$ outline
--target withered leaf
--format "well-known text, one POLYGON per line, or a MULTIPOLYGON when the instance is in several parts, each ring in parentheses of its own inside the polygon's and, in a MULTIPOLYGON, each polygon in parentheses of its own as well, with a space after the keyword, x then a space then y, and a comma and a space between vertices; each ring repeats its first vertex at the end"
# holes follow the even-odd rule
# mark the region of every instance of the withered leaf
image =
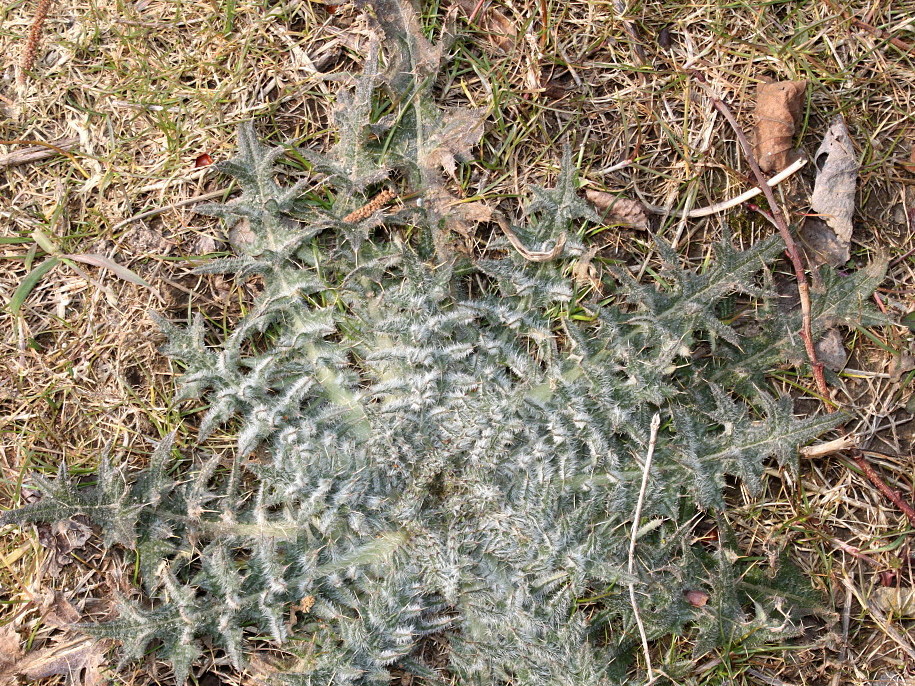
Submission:
POLYGON ((19 635, 15 630, 11 622, 0 628, 0 685, 4 684, 11 679, 14 674, 13 666, 21 658, 20 639, 19 635))
POLYGON ((88 637, 71 635, 48 646, 24 655, 20 647, 20 637, 10 624, 0 628, 0 686, 12 686, 17 683, 16 677, 22 677, 30 681, 62 675, 70 686, 98 686, 105 682, 102 675, 107 647, 106 643, 88 637))
POLYGON ((497 52, 508 53, 512 51, 516 45, 518 29, 515 23, 506 14, 489 2, 484 2, 472 17, 472 14, 479 4, 476 0, 456 0, 455 5, 460 8, 465 16, 486 35, 488 44, 497 52))
POLYGON ((92 529, 86 524, 76 519, 68 519, 38 526, 38 535, 39 543, 48 550, 47 569, 50 576, 55 577, 59 575, 63 567, 73 562, 72 551, 82 548, 92 535, 92 529))
POLYGON ((915 616, 915 589, 911 588, 903 588, 878 586, 874 590, 872 601, 880 610, 900 616, 910 617, 915 616))
POLYGON ((80 614, 69 600, 59 591, 49 591, 42 603, 42 608, 45 612, 43 619, 45 624, 52 627, 63 628, 70 626, 80 620, 80 614))
POLYGON ((420 82, 437 72, 447 41, 441 41, 435 46, 424 36, 417 13, 410 0, 371 0, 375 11, 375 18, 383 31, 391 49, 392 62, 388 66, 389 84, 395 93, 406 93, 414 82, 420 82))
POLYGON ((649 219, 644 207, 639 201, 605 192, 593 190, 587 190, 585 196, 594 206, 605 222, 615 224, 619 224, 629 228, 644 230, 649 229, 649 219))
POLYGON ((779 172, 793 162, 797 156, 793 146, 793 139, 800 116, 807 81, 785 81, 760 84, 757 89, 755 143, 754 153, 763 172, 779 172))
POLYGON ((687 590, 683 592, 686 599, 693 607, 704 607, 710 598, 709 594, 700 590, 687 590))
POLYGON ((889 365, 888 371, 891 382, 899 382, 904 374, 915 369, 915 356, 905 353, 893 357, 889 365))
POLYGON ((838 372, 845 368, 849 355, 844 345, 843 337, 837 328, 830 328, 815 345, 818 361, 822 363, 826 368, 832 371, 838 372))
POLYGON ((65 676, 68 683, 74 686, 96 686, 103 683, 102 671, 106 649, 100 641, 86 637, 76 637, 50 646, 28 654, 15 665, 15 672, 30 681, 60 675, 65 676))
POLYGON ((454 109, 444 116, 441 129, 427 141, 424 158, 427 165, 437 168, 442 167, 450 176, 455 177, 456 163, 469 160, 472 155, 472 149, 482 137, 487 108, 471 109, 454 109))
POLYGON ((582 254, 574 263, 572 273, 573 279, 579 286, 590 286, 596 290, 599 290, 601 284, 599 276, 599 271, 592 262, 598 251, 597 246, 592 246, 587 252, 582 254))
MULTIPOLYGON (((818 170, 811 199, 812 212, 820 216, 809 218, 822 221, 834 235, 836 240, 832 242, 825 238, 821 240, 821 260, 835 266, 843 265, 850 257, 849 248, 853 227, 852 220, 855 209, 855 190, 859 166, 852 142, 843 118, 839 115, 832 122, 815 157, 815 163, 818 170)), ((811 230, 805 227, 805 232, 812 234, 818 225, 813 221, 811 230)))
POLYGON ((814 266, 829 264, 833 266, 839 266, 847 262, 847 249, 829 226, 822 218, 815 216, 810 216, 805 218, 799 232, 800 244, 806 256, 808 263, 814 266))

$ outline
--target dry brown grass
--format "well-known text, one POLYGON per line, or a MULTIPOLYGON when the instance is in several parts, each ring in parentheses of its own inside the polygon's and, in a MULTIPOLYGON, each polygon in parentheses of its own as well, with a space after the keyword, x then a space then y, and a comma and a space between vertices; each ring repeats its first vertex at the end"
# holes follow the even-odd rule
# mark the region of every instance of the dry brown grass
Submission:
MULTIPOLYGON (((30 236, 40 229, 65 253, 99 253, 129 267, 153 285, 153 292, 91 267, 82 267, 89 280, 64 263, 44 275, 17 316, 0 311, 0 497, 5 506, 17 503, 30 471, 54 472, 64 459, 72 470, 90 471, 107 445, 116 459, 142 462, 152 439, 180 423, 184 408, 171 405, 172 368, 155 349, 159 338, 146 313, 151 309, 179 318, 193 309, 227 322, 237 316, 248 295, 219 277, 191 277, 187 259, 223 248, 222 230, 183 201, 221 189, 225 181, 194 164, 200 154, 224 159, 232 149, 236 123, 255 117, 263 134, 315 148, 324 146, 332 85, 319 75, 356 66, 366 34, 364 19, 349 5, 330 15, 320 2, 153 0, 129 3, 75 1, 52 6, 35 62, 23 85, 16 85, 14 73, 35 9, 20 2, 0 8, 0 54, 7 56, 0 86, 0 139, 48 141, 78 135, 77 154, 3 170, 0 182, 0 299, 7 303, 30 269, 47 257, 30 236), (171 208, 142 220, 130 218, 162 207, 171 208)), ((882 252, 900 258, 915 249, 909 216, 915 177, 901 167, 915 139, 911 108, 915 79, 915 56, 887 41, 887 36, 915 45, 915 3, 841 3, 845 15, 828 2, 646 2, 506 0, 499 9, 518 32, 513 45, 480 32, 459 42, 440 85, 447 103, 491 106, 491 122, 477 161, 464 170, 462 192, 513 209, 532 183, 548 183, 555 175, 561 142, 570 141, 588 186, 685 209, 725 200, 752 186, 732 134, 689 72, 699 72, 750 128, 755 84, 765 77, 810 80, 801 148, 812 154, 831 116, 845 114, 862 163, 854 262, 860 266, 882 252), (882 29, 884 38, 853 24, 852 18, 882 29), (622 170, 604 171, 634 155, 636 163, 622 170)), ((829 616, 812 626, 809 640, 764 654, 742 654, 739 646, 692 677, 696 683, 841 684, 885 678, 896 684, 915 668, 915 640, 907 636, 912 618, 873 605, 881 584, 914 587, 909 526, 847 459, 831 456, 806 461, 798 480, 772 471, 762 500, 736 493, 732 521, 749 553, 765 561, 786 548, 823 590, 829 616)), ((914 466, 910 373, 890 374, 892 357, 915 352, 906 329, 852 333, 850 370, 832 380, 837 402, 853 415, 846 428, 860 434, 863 445, 890 457, 873 460, 889 483, 911 496, 914 466)), ((52 576, 46 549, 29 533, 6 532, 0 551, 0 600, 8 605, 1 621, 13 621, 40 646, 54 632, 40 621, 49 590, 60 589, 83 611, 100 611, 83 599, 129 588, 131 572, 123 563, 90 552, 52 576)), ((700 220, 660 219, 657 230, 699 265, 726 223, 747 243, 770 231, 768 224, 742 209, 700 220)), ((645 234, 608 228, 592 236, 604 256, 626 256, 651 269, 653 253, 645 234)), ((879 298, 891 314, 913 310, 915 267, 908 256, 894 264, 879 298)), ((778 189, 795 222, 806 208, 812 169, 778 189)), ((788 370, 776 374, 788 390, 803 396, 811 381, 788 370)), ((140 665, 131 680, 167 679, 151 662, 140 665)), ((484 4, 475 26, 499 27, 484 4)))

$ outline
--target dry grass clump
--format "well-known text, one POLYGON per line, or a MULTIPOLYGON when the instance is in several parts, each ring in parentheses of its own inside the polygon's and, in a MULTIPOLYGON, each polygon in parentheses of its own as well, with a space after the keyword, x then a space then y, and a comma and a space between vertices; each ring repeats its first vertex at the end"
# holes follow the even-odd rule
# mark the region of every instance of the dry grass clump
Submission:
MULTIPOLYGON (((256 117, 264 134, 314 148, 325 146, 328 108, 336 85, 327 80, 360 62, 366 22, 350 4, 331 12, 321 3, 230 1, 216 5, 195 0, 145 0, 127 3, 76 1, 55 6, 24 82, 15 84, 15 62, 8 62, 0 80, 0 138, 9 141, 79 138, 74 154, 4 169, 0 183, 0 299, 8 303, 31 269, 48 257, 33 236, 39 230, 63 253, 98 253, 133 270, 153 286, 152 291, 91 267, 61 263, 42 276, 17 315, 0 311, 0 502, 6 507, 21 501, 31 471, 54 472, 64 459, 71 471, 90 473, 106 445, 116 460, 143 461, 151 441, 197 408, 171 406, 172 370, 155 349, 159 338, 146 313, 152 309, 176 318, 199 309, 219 325, 233 320, 249 298, 245 290, 220 278, 190 276, 192 258, 224 249, 223 237, 214 221, 193 214, 198 198, 219 193, 225 183, 197 160, 224 158, 233 148, 236 123, 256 117)), ((455 45, 450 68, 439 85, 447 104, 491 107, 490 123, 476 162, 461 170, 460 192, 512 211, 530 184, 546 184, 556 173, 561 141, 573 144, 588 189, 615 191, 660 206, 688 209, 733 197, 753 185, 729 127, 712 108, 697 73, 750 129, 755 87, 764 78, 808 80, 800 147, 810 155, 834 113, 844 113, 860 156, 859 212, 852 261, 861 266, 883 252, 895 261, 878 298, 888 312, 899 315, 914 309, 913 174, 902 167, 915 140, 911 114, 915 74, 915 46, 914 3, 726 2, 507 0, 501 3, 462 2, 464 27, 473 30, 455 45)), ((797 482, 773 471, 765 498, 753 501, 735 492, 732 520, 746 549, 763 566, 787 549, 824 591, 825 612, 812 624, 809 637, 763 654, 737 645, 693 675, 694 683, 856 683, 903 674, 915 666, 915 641, 907 635, 915 610, 887 602, 881 589, 914 587, 908 525, 846 457, 832 455, 806 460, 797 482)), ((857 433, 884 480, 911 497, 913 472, 912 339, 904 328, 854 333, 849 368, 830 379, 835 401, 853 415, 845 429, 857 433)), ((52 564, 54 536, 6 532, 0 546, 0 621, 11 621, 37 647, 52 640, 53 630, 41 623, 49 592, 60 590, 85 614, 104 612, 84 600, 130 589, 132 570, 95 554, 90 538, 64 566, 52 564)), ((657 231, 699 265, 726 224, 745 243, 773 230, 763 219, 740 208, 702 219, 656 216, 657 231)), ((645 233, 605 226, 593 232, 594 267, 613 257, 654 268, 652 248, 645 233)), ((16 3, 0 8, 0 52, 17 60, 28 38, 35 8, 16 3)), ((776 190, 795 222, 807 208, 813 166, 776 190)), ((811 380, 786 369, 773 375, 788 391, 811 399, 811 380)), ((435 25, 447 4, 426 3, 428 23, 435 25)), ((160 678, 153 664, 139 665, 136 681, 160 678)))

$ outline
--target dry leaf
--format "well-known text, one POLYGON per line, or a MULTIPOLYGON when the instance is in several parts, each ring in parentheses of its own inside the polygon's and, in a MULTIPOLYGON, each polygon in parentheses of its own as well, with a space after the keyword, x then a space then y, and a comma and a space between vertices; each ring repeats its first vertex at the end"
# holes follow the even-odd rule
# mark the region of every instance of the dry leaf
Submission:
MULTIPOLYGON (((473 233, 473 226, 478 223, 489 221, 491 217, 491 209, 479 202, 463 202, 446 188, 441 177, 441 168, 452 176, 456 175, 457 163, 469 160, 472 155, 472 149, 483 135, 483 128, 487 109, 468 109, 452 110, 444 116, 441 129, 426 142, 417 157, 427 188, 423 200, 427 210, 443 219, 446 227, 449 231, 468 237, 473 233)), ((436 246, 438 251, 448 250, 443 243, 436 246)), ((443 241, 445 237, 438 237, 439 242, 443 241)))
POLYGON ((684 595, 688 602, 694 607, 701 607, 705 606, 710 598, 709 594, 700 590, 688 590, 684 591, 684 595))
POLYGON ((629 228, 644 230, 649 229, 649 223, 648 216, 642 204, 638 201, 604 192, 592 190, 586 190, 586 197, 594 206, 605 222, 613 224, 619 224, 629 228))
POLYGON ((817 359, 827 368, 834 372, 838 372, 844 369, 849 356, 844 344, 843 337, 836 328, 830 328, 816 344, 817 359))
POLYGON ((572 273, 573 279, 576 283, 582 286, 590 286, 599 292, 601 283, 598 270, 592 262, 598 250, 597 246, 593 246, 585 253, 578 258, 573 265, 572 273))
POLYGON ((68 599, 59 591, 54 591, 47 594, 42 604, 42 610, 45 611, 43 618, 44 623, 49 626, 59 628, 65 628, 79 621, 81 616, 80 614, 68 599))
POLYGON ((49 646, 24 655, 20 648, 20 638, 10 624, 0 628, 0 686, 14 686, 17 682, 17 676, 30 681, 61 675, 66 678, 66 683, 71 686, 98 686, 105 682, 102 672, 107 643, 83 636, 61 640, 49 646))
POLYGON ((427 142, 425 150, 425 163, 432 167, 442 167, 453 178, 456 174, 456 163, 469 160, 472 156, 472 149, 482 137, 485 118, 488 112, 486 108, 467 108, 452 110, 444 116, 442 129, 427 142))
POLYGON ((88 541, 92 534, 91 528, 83 522, 73 519, 67 519, 48 524, 38 524, 38 539, 40 544, 48 550, 47 565, 47 571, 51 577, 57 577, 65 566, 73 562, 72 551, 80 549, 88 541))
POLYGON ((915 589, 911 588, 892 588, 879 586, 874 589, 872 600, 874 605, 882 611, 900 616, 915 616, 915 589))
POLYGON ((15 667, 17 673, 29 680, 35 680, 58 675, 66 676, 68 684, 75 686, 97 686, 104 681, 101 673, 107 648, 100 642, 92 638, 80 637, 58 643, 26 655, 15 667))
POLYGON ((807 81, 786 81, 760 84, 757 89, 755 143, 754 153, 761 169, 765 172, 780 172, 798 157, 793 145, 793 139, 800 116, 807 81))
POLYGON ((18 634, 10 623, 0 627, 0 685, 4 685, 7 683, 13 683, 13 677, 15 673, 14 667, 21 657, 20 638, 18 634))
POLYGON ((840 266, 847 261, 848 246, 844 246, 831 228, 822 218, 814 216, 808 216, 804 220, 798 234, 800 241, 808 262, 814 266, 829 264, 833 266, 840 266))
POLYGON ((904 374, 915 369, 915 356, 905 353, 893 357, 889 365, 888 372, 890 380, 895 383, 899 382, 904 374))
POLYGON ((815 163, 818 170, 811 199, 811 211, 820 216, 808 218, 802 231, 804 240, 810 242, 818 257, 820 263, 825 262, 834 266, 839 266, 847 262, 850 256, 849 249, 853 227, 852 220, 855 209, 855 189, 859 167, 851 139, 843 118, 839 115, 832 122, 815 157, 815 163), (816 220, 826 225, 835 237, 834 242, 820 224, 816 220))
POLYGON ((478 4, 477 0, 456 0, 455 4, 461 9, 466 17, 485 34, 489 44, 496 52, 509 53, 515 48, 517 37, 517 27, 513 21, 499 9, 488 2, 483 3, 475 15, 471 16, 478 4))

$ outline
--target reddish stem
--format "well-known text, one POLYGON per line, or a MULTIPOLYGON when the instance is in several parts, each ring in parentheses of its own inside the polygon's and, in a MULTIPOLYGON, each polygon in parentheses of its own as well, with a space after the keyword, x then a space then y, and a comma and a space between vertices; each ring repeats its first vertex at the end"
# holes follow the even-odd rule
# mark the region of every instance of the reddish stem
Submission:
MULTIPOLYGON (((734 116, 724 102, 712 96, 712 104, 725 118, 733 129, 758 185, 763 192, 770 206, 772 218, 786 246, 786 251, 793 267, 798 284, 802 317, 802 328, 800 334, 811 365, 818 391, 823 398, 829 398, 823 366, 818 360, 812 330, 809 286, 800 253, 790 233, 787 221, 778 204, 770 187, 754 156, 750 145, 734 116)), ((832 412, 835 409, 827 405, 828 411, 832 412)))
POLYGON ((854 450, 852 454, 855 462, 865 475, 878 490, 904 513, 914 527, 915 525, 915 510, 909 503, 905 501, 900 493, 888 485, 876 471, 874 467, 867 461, 863 453, 859 450, 854 450))

